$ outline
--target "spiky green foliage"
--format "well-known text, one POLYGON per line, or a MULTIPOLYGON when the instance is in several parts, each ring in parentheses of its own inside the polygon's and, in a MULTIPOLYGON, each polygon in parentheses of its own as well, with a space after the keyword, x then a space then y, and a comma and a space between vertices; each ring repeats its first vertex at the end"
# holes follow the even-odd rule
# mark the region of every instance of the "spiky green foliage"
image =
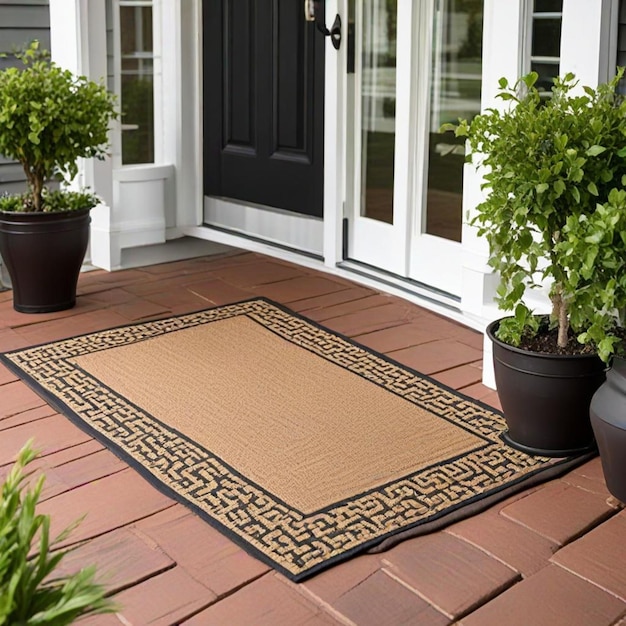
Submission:
POLYGON ((0 506, 0 625, 15 626, 62 626, 73 623, 80 615, 110 612, 114 611, 114 605, 105 596, 105 589, 94 581, 96 567, 88 567, 73 575, 55 577, 55 572, 68 550, 53 551, 54 546, 67 539, 79 522, 74 523, 54 539, 50 541, 50 517, 35 512, 46 477, 42 476, 29 488, 26 484, 30 476, 25 470, 37 455, 29 442, 24 446, 2 486, 0 506))

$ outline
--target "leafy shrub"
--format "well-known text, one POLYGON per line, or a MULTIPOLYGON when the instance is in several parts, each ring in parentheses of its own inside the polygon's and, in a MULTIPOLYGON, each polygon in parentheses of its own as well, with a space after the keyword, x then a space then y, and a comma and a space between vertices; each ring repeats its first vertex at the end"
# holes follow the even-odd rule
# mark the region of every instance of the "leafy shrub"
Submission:
POLYGON ((514 312, 514 316, 501 322, 497 336, 508 344, 519 345, 525 335, 539 332, 538 321, 523 301, 526 290, 547 283, 552 307, 551 324, 558 329, 558 346, 566 347, 570 327, 581 343, 591 343, 604 361, 608 360, 620 342, 626 304, 626 241, 625 228, 626 195, 619 190, 626 182, 626 101, 615 91, 624 71, 621 67, 613 80, 596 88, 584 87, 581 93, 576 92, 577 83, 573 74, 556 79, 550 99, 543 98, 536 86, 537 74, 532 72, 511 85, 501 78, 498 97, 513 104, 507 110, 490 109, 470 121, 461 120, 458 126, 444 125, 443 130, 455 130, 456 136, 467 137, 469 148, 468 159, 485 168, 483 188, 488 196, 477 208, 474 223, 490 245, 489 264, 499 273, 501 280, 497 293, 500 309, 514 312))
POLYGON ((48 54, 39 50, 38 42, 34 41, 26 50, 16 55, 24 64, 24 68, 10 67, 0 71, 0 154, 17 161, 21 164, 27 179, 31 200, 27 203, 35 212, 44 210, 43 192, 46 185, 53 179, 66 181, 73 178, 78 172, 77 159, 82 158, 103 158, 107 152, 109 123, 118 116, 115 106, 115 98, 104 86, 62 68, 50 60, 48 54))

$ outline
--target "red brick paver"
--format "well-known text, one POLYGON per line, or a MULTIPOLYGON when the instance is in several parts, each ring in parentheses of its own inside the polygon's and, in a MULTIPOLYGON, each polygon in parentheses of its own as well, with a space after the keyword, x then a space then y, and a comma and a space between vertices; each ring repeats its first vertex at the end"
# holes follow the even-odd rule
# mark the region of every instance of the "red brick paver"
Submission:
POLYGON ((571 574, 556 566, 548 566, 533 576, 519 583, 460 622, 461 626, 555 626, 598 626, 604 624, 611 624, 626 612, 626 603, 578 577, 571 574))
POLYGON ((593 530, 576 542, 564 547, 551 559, 556 563, 584 579, 593 583, 626 602, 626 545, 623 540, 626 535, 626 511, 619 514, 593 530))
POLYGON ((389 570, 408 587, 413 589, 434 606, 451 618, 457 619, 488 599, 495 596, 519 580, 519 574, 511 568, 471 545, 446 533, 439 532, 404 542, 387 552, 383 559, 389 570))
MULTIPOLYGON (((50 407, 5 368, 0 365, 0 477, 5 474, 18 449, 32 436, 44 454, 35 465, 48 476, 41 510, 52 515, 54 533, 85 513, 86 517, 70 540, 83 542, 65 561, 66 572, 93 562, 120 605, 119 614, 88 619, 83 624, 174 624, 270 626, 327 625, 437 625, 455 622, 472 626, 507 625, 559 625, 626 626, 626 515, 607 492, 599 462, 596 458, 557 480, 520 493, 482 513, 433 534, 403 542, 385 553, 360 555, 298 584, 289 582, 183 507, 157 491, 144 479, 50 407)), ((498 406, 497 394, 481 384, 482 335, 396 297, 333 276, 259 255, 236 252, 114 273, 95 271, 80 275, 78 304, 73 310, 41 316, 14 313, 7 293, 0 296, 0 352, 144 319, 189 312, 215 305, 261 296, 272 298, 322 323, 486 403, 498 406)))

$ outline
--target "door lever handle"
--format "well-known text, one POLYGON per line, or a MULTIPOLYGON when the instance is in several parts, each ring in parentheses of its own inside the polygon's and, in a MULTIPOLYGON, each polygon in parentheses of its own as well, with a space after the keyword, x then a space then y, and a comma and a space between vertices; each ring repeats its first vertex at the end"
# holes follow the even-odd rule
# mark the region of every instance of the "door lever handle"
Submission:
POLYGON ((340 16, 337 14, 330 30, 326 26, 325 21, 323 4, 321 0, 305 0, 304 7, 305 19, 308 21, 314 21, 318 30, 325 36, 330 36, 333 47, 337 50, 339 50, 342 38, 342 24, 340 16))
POLYGON ((341 45, 342 37, 341 27, 342 25, 340 16, 337 14, 333 23, 329 31, 324 22, 316 20, 316 25, 319 31, 325 36, 330 36, 333 47, 337 50, 339 50, 341 45))

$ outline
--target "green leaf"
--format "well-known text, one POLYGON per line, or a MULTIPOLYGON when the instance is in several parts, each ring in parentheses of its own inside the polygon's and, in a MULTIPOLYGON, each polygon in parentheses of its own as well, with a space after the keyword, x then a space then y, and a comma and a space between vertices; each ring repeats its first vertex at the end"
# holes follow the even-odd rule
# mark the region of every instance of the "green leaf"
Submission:
POLYGON ((587 156, 597 156, 601 154, 606 151, 606 148, 602 146, 598 145, 592 145, 586 152, 587 156))
POLYGON ((557 198, 561 196, 565 191, 566 187, 565 183, 561 180, 557 180, 556 182, 555 180, 553 187, 557 198))
POLYGON ((598 189, 595 183, 594 182, 590 182, 587 186, 588 191, 594 196, 598 196, 599 194, 598 189))
POLYGON ((549 186, 547 183, 540 183, 535 186, 536 193, 539 195, 542 194, 548 190, 549 186))
POLYGON ((535 84, 538 79, 539 76, 537 72, 532 71, 522 78, 522 80, 525 84, 527 88, 531 89, 535 84))

